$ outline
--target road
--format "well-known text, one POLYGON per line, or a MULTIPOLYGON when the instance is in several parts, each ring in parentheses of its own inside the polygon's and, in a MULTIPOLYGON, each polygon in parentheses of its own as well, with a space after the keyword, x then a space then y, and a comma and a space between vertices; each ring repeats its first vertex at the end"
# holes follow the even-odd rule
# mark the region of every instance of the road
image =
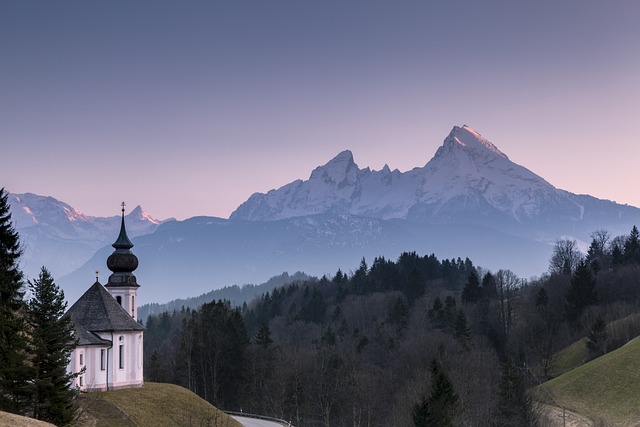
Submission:
POLYGON ((263 420, 245 417, 240 416, 232 415, 233 418, 239 422, 245 427, 283 427, 283 425, 272 421, 263 420))
POLYGON ((547 427, 584 427, 595 426, 594 422, 585 416, 579 414, 569 410, 564 410, 555 406, 544 404, 539 404, 539 408, 542 416, 541 425, 547 427))

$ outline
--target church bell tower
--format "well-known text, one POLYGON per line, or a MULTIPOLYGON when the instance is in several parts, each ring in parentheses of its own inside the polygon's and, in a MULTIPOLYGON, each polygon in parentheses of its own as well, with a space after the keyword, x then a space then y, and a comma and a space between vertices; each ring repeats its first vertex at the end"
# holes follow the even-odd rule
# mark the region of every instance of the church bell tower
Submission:
POLYGON ((112 272, 105 287, 121 306, 135 319, 137 315, 137 290, 139 286, 137 283, 136 278, 132 273, 138 266, 138 258, 131 252, 131 248, 134 246, 127 236, 124 219, 125 205, 123 201, 122 206, 122 216, 120 232, 117 239, 112 245, 116 250, 107 258, 107 266, 112 272))

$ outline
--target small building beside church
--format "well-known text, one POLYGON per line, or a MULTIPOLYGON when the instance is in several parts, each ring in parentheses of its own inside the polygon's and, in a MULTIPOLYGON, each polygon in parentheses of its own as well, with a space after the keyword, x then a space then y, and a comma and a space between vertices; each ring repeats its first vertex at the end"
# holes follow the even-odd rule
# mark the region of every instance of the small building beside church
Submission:
POLYGON ((139 287, 133 272, 138 267, 138 259, 131 251, 133 245, 127 236, 124 219, 124 204, 123 202, 121 227, 117 240, 113 243, 114 251, 107 259, 107 266, 112 273, 109 277, 106 285, 102 286, 96 276, 96 282, 68 309, 67 314, 73 322, 78 343, 72 354, 67 370, 73 373, 82 372, 74 381, 72 385, 83 391, 102 391, 133 387, 141 387, 143 383, 143 339, 144 327, 136 321, 137 309, 137 291, 139 287))

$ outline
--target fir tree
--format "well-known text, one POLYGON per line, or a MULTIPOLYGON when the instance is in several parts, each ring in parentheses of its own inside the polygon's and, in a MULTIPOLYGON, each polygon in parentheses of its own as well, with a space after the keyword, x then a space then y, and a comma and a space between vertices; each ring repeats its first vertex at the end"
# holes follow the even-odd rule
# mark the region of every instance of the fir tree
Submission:
POLYGON ((459 310, 455 320, 454 327, 454 336, 459 342, 463 344, 466 348, 470 339, 471 333, 468 323, 467 318, 463 310, 459 310))
POLYGON ((607 326, 603 317, 600 315, 596 317, 587 335, 587 347, 591 355, 596 357, 604 354, 607 352, 608 342, 607 326))
POLYGON ((432 385, 430 395, 425 397, 413 407, 413 419, 415 427, 438 426, 446 427, 449 426, 454 426, 455 416, 459 407, 459 396, 455 391, 451 382, 444 368, 436 358, 434 358, 431 365, 431 381, 432 385))
POLYGON ((472 271, 463 289, 461 297, 461 301, 464 303, 474 303, 481 299, 482 294, 482 290, 478 276, 475 271, 472 271))
POLYGON ((273 342, 271 336, 271 332, 269 327, 266 323, 262 323, 254 339, 254 344, 260 347, 265 350, 267 350, 273 342))
POLYGON ((487 298, 491 299, 497 297, 497 287, 496 283, 495 276, 488 271, 483 277, 482 282, 482 289, 483 295, 487 298))
POLYGON ((33 379, 29 388, 32 400, 31 407, 34 418, 60 425, 66 425, 73 420, 75 412, 74 398, 76 393, 70 387, 71 381, 78 374, 69 374, 66 370, 70 360, 71 353, 77 344, 73 334, 73 325, 69 317, 65 316, 66 304, 63 291, 57 286, 49 272, 43 266, 37 279, 29 282, 29 287, 32 297, 28 304, 28 319, 30 327, 33 379))
POLYGON ((629 236, 626 239, 624 243, 624 258, 625 262, 630 263, 636 263, 640 262, 640 233, 637 227, 634 225, 629 236))
POLYGON ((531 403, 530 399, 527 395, 525 382, 521 373, 511 361, 507 361, 503 368, 502 374, 499 385, 499 395, 497 409, 497 426, 520 426, 531 425, 532 417, 531 403))
POLYGON ((571 279, 569 290, 567 292, 565 304, 565 318, 572 323, 578 320, 586 307, 598 304, 598 296, 596 290, 596 281, 588 265, 584 261, 580 261, 571 279))
POLYGON ((23 276, 18 267, 18 260, 21 255, 19 237, 12 224, 8 201, 8 196, 3 187, 0 191, 0 410, 16 413, 24 413, 27 397, 26 387, 29 374, 29 368, 26 362, 27 344, 25 336, 26 325, 24 320, 23 281, 23 276))

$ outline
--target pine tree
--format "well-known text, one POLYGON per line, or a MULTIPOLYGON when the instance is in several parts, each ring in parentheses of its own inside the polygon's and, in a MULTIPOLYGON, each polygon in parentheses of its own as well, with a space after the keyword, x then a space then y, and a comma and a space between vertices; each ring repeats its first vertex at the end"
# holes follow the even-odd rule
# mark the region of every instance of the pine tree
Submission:
POLYGON ((497 426, 519 426, 530 425, 532 417, 531 412, 531 403, 530 399, 527 395, 525 382, 521 373, 511 361, 507 361, 503 368, 502 374, 499 385, 499 395, 497 407, 497 426))
POLYGON ((601 356, 607 352, 608 342, 608 338, 606 322, 602 316, 598 315, 591 326, 587 336, 587 347, 591 355, 596 356, 601 356))
POLYGON ((463 310, 459 310, 456 316, 454 326, 454 335, 457 340, 461 343, 466 346, 470 340, 471 332, 468 323, 467 318, 463 310))
POLYGON ((464 303, 474 303, 478 301, 482 296, 482 289, 480 286, 480 282, 477 273, 474 271, 472 271, 463 289, 461 297, 461 301, 464 303))
POLYGON ((255 344, 265 350, 267 350, 273 342, 271 336, 271 332, 269 327, 266 323, 262 323, 254 339, 254 344, 255 344))
POLYGON ((29 282, 29 287, 32 297, 28 304, 28 318, 32 357, 31 362, 34 377, 29 388, 32 400, 31 407, 34 418, 60 425, 66 425, 73 420, 75 412, 74 398, 77 393, 70 388, 71 381, 77 375, 67 373, 67 366, 70 360, 70 356, 77 343, 73 333, 73 326, 70 318, 64 315, 67 305, 64 299, 64 293, 55 283, 47 269, 43 267, 37 279, 29 282))
POLYGON ((459 396, 455 391, 451 382, 444 368, 435 357, 431 364, 431 378, 432 386, 430 395, 425 397, 413 407, 413 419, 415 427, 438 426, 446 427, 455 425, 455 416, 459 407, 459 396))
POLYGON ((628 263, 636 263, 640 262, 640 233, 637 227, 634 225, 629 236, 626 239, 624 245, 624 261, 628 263))
POLYGON ((598 296, 596 290, 596 281, 588 265, 584 261, 580 261, 571 279, 569 290, 567 292, 565 304, 565 318, 572 323, 578 320, 586 307, 598 304, 598 296))
POLYGON ((8 196, 3 187, 0 191, 0 410, 16 413, 24 413, 27 397, 26 387, 29 374, 29 368, 26 362, 27 345, 25 334, 23 276, 18 267, 18 260, 22 253, 20 248, 19 237, 12 224, 8 201, 8 196))

